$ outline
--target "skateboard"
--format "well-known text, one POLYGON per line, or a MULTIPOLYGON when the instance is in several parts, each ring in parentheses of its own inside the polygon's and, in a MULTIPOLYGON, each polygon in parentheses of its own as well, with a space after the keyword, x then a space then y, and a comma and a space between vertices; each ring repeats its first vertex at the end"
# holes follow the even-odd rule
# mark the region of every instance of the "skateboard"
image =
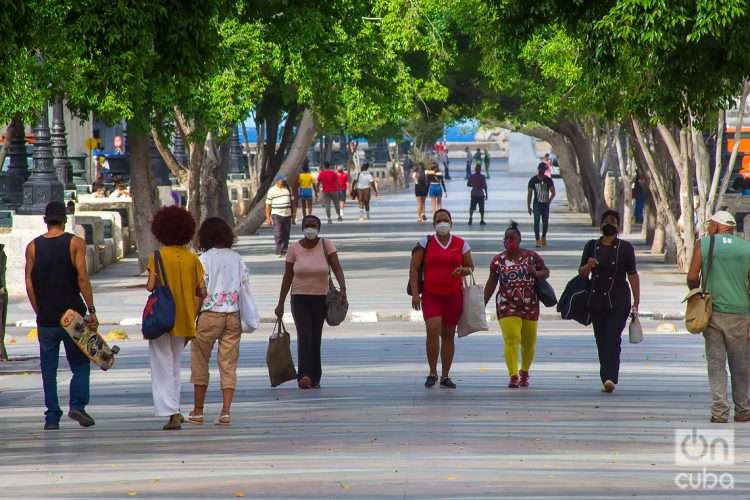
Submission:
POLYGON ((83 317, 76 310, 68 309, 60 321, 62 327, 76 344, 81 351, 95 364, 105 371, 112 367, 115 362, 115 356, 120 350, 118 346, 112 346, 111 348, 100 334, 90 328, 83 317))

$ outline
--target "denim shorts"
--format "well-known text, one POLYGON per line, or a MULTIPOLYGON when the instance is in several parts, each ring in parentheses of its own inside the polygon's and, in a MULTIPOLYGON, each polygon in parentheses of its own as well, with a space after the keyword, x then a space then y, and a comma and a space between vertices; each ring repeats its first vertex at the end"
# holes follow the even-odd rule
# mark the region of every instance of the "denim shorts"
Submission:
POLYGON ((309 200, 313 199, 313 196, 314 192, 312 188, 300 188, 299 191, 299 195, 300 199, 305 200, 309 200))
POLYGON ((441 185, 436 183, 432 183, 429 187, 429 195, 430 197, 441 198, 443 194, 443 190, 441 185))

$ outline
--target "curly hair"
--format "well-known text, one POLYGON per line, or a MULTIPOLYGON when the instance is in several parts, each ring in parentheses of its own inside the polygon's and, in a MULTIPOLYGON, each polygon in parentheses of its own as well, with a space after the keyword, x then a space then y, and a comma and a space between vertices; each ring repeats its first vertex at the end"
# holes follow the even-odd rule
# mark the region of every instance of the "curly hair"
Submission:
POLYGON ((195 234, 196 224, 194 219, 188 211, 178 206, 173 205, 159 209, 154 216, 151 227, 151 231, 160 243, 166 246, 183 246, 189 243, 195 234))
POLYGON ((235 242, 236 238, 231 227, 223 219, 216 217, 212 217, 206 219, 201 225, 198 231, 199 250, 203 251, 207 251, 213 248, 231 248, 235 242))

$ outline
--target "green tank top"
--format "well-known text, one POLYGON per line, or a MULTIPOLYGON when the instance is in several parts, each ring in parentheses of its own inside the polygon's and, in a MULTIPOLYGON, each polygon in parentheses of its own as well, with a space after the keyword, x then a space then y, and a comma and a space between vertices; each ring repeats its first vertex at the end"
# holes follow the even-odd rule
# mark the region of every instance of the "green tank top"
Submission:
MULTIPOLYGON (((713 309, 718 312, 732 314, 750 314, 750 297, 748 293, 748 274, 750 270, 750 243, 732 234, 716 234, 712 268, 709 277, 707 287, 713 299, 713 309)), ((701 238, 702 272, 706 272, 708 268, 708 260, 710 241, 710 237, 701 238)))

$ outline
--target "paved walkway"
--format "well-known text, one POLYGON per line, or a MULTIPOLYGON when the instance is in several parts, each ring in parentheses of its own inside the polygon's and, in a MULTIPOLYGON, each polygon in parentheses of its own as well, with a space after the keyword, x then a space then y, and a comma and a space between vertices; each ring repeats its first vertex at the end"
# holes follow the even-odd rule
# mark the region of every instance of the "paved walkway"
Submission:
MULTIPOLYGON (((645 321, 646 340, 637 346, 624 343, 621 382, 614 395, 600 393, 595 347, 590 330, 569 322, 542 320, 530 389, 508 390, 499 329, 458 340, 453 374, 458 390, 423 389, 425 371, 423 324, 409 321, 352 324, 324 331, 324 376, 321 391, 301 391, 290 385, 270 389, 265 366, 265 350, 270 324, 242 340, 233 427, 189 426, 179 432, 161 432, 162 420, 152 417, 147 345, 142 340, 123 341, 118 363, 111 372, 92 371, 90 411, 98 423, 87 430, 66 419, 58 432, 42 432, 43 394, 34 363, 35 345, 23 341, 9 347, 11 356, 26 359, 20 374, 0 375, 0 498, 425 498, 672 498, 680 496, 749 498, 750 491, 750 423, 709 427, 709 401, 701 337, 658 331, 659 321, 645 321), (709 428, 734 432, 735 461, 721 466, 676 465, 675 431, 709 428), (681 489, 676 482, 711 476, 733 479, 732 490, 681 489)), ((372 222, 335 224, 325 230, 342 250, 354 311, 407 314, 409 304, 403 292, 409 248, 427 227, 412 222, 413 199, 406 194, 377 200, 372 222)), ((490 226, 469 228, 464 222, 468 201, 461 181, 451 182, 448 207, 456 212, 458 234, 466 235, 473 245, 482 280, 490 257, 499 250, 500 235, 510 217, 520 220, 528 234, 529 218, 523 211, 524 178, 493 176, 490 226)), ((553 216, 552 245, 543 252, 559 288, 574 271, 581 246, 593 233, 583 217, 569 214, 559 205, 553 216)), ((141 282, 127 262, 96 277, 97 303, 105 319, 138 315, 145 292, 125 287, 141 282)), ((253 268, 255 294, 268 315, 277 292, 282 263, 270 256, 271 238, 264 229, 262 236, 242 239, 239 247, 253 268)), ((640 258, 645 284, 644 308, 679 307, 682 279, 652 258, 640 258)), ((219 409, 218 374, 214 368, 206 413, 211 419, 219 409)), ((190 409, 189 352, 183 355, 183 411, 190 409)), ((58 381, 61 400, 66 401, 69 376, 63 359, 58 381)), ((126 327, 133 338, 138 338, 137 327, 126 327)))
MULTIPOLYGON (((410 299, 404 292, 407 280, 410 251, 419 237, 432 230, 431 224, 416 224, 414 197, 411 191, 393 195, 387 195, 373 201, 371 221, 357 222, 358 210, 352 203, 345 210, 345 222, 324 226, 323 235, 332 239, 336 245, 347 276, 352 312, 377 313, 381 320, 408 319, 410 314, 410 299)), ((444 206, 453 212, 456 225, 454 232, 470 241, 477 267, 476 280, 486 280, 490 259, 501 250, 503 233, 511 218, 520 222, 526 246, 533 245, 532 219, 526 211, 526 186, 529 178, 495 171, 490 181, 487 226, 468 226, 469 193, 464 181, 456 178, 448 184, 449 195, 444 206)), ((563 181, 556 180, 559 197, 554 203, 548 247, 540 252, 551 268, 551 282, 559 294, 576 271, 583 245, 596 234, 587 216, 570 213, 565 205, 563 181)), ((140 318, 146 295, 143 286, 145 279, 136 275, 138 271, 135 259, 130 258, 94 276, 95 296, 101 322, 116 323, 140 318)), ((643 289, 642 312, 675 318, 683 313, 681 300, 685 293, 684 276, 675 273, 674 266, 662 264, 662 259, 649 254, 642 243, 638 248, 643 289)), ((270 229, 264 227, 258 236, 242 237, 236 247, 248 262, 253 278, 253 290, 264 317, 271 318, 277 299, 284 263, 273 255, 273 241, 270 229)), ((9 310, 9 320, 12 324, 25 320, 33 320, 32 308, 24 301, 14 301, 9 310)), ((299 226, 294 226, 293 238, 301 238, 299 226)), ((316 213, 322 216, 322 209, 316 206, 316 213)), ((554 309, 545 312, 555 318, 554 309)))

